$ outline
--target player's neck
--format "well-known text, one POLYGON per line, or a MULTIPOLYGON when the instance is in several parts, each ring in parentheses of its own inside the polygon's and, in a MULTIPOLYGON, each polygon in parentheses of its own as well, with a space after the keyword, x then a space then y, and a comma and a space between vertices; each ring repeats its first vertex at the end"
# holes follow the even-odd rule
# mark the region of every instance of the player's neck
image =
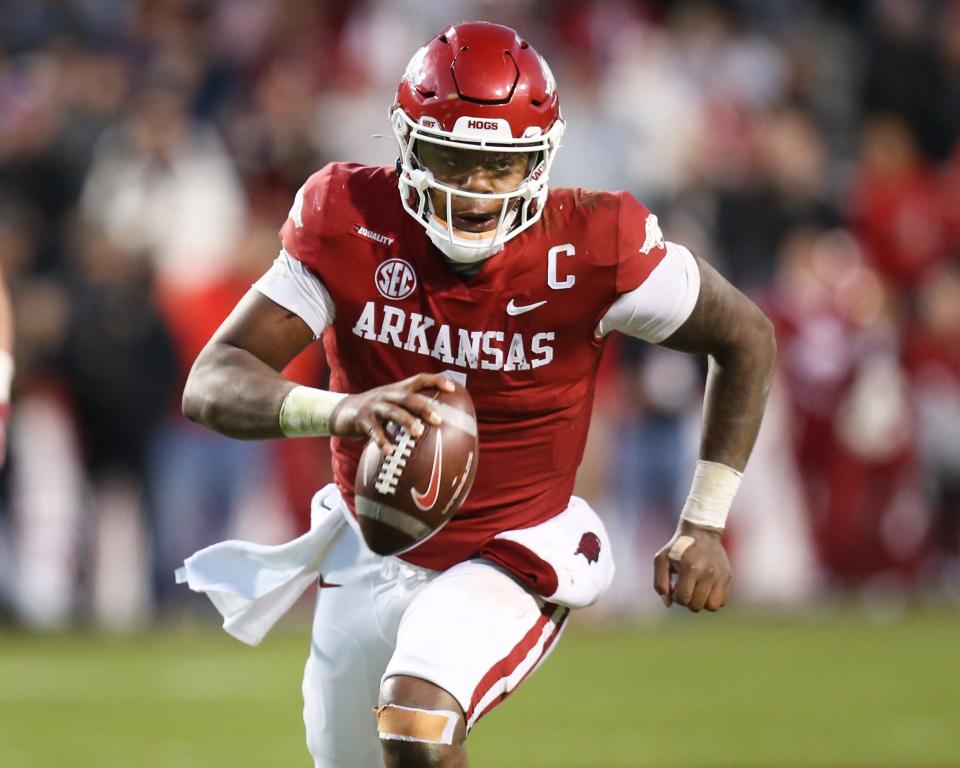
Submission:
POLYGON ((435 249, 445 264, 460 277, 465 280, 469 280, 481 271, 486 263, 489 257, 483 259, 475 262, 463 263, 455 261, 438 249, 435 249))

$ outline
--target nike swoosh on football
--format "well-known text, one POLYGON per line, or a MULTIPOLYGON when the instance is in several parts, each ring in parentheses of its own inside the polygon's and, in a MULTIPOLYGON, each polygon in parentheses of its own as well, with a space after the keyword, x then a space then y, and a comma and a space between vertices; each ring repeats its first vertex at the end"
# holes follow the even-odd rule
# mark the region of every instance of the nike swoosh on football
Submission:
POLYGON ((410 489, 411 496, 416 506, 422 511, 426 511, 430 509, 435 505, 439 495, 440 485, 442 470, 442 432, 436 431, 435 452, 430 481, 426 491, 422 493, 418 492, 414 487, 410 489))
POLYGON ((511 299, 506 308, 507 314, 513 316, 519 315, 533 310, 547 303, 547 299, 527 305, 517 305, 513 299, 511 299))

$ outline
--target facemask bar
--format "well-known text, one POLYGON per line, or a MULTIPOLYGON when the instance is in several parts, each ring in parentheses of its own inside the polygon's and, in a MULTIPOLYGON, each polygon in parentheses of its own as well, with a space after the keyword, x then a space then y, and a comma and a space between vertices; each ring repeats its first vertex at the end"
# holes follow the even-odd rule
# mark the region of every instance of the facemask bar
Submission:
POLYGON ((401 151, 399 186, 403 208, 425 228, 433 241, 453 259, 467 262, 480 260, 500 250, 504 244, 537 221, 542 213, 547 191, 549 173, 564 127, 563 120, 557 120, 547 134, 505 141, 503 137, 485 138, 466 138, 416 123, 398 106, 391 111, 390 120, 401 151), (539 162, 516 190, 503 193, 477 193, 460 190, 436 181, 428 169, 421 167, 414 154, 414 148, 417 141, 470 150, 534 153, 541 155, 539 162), (496 229, 479 237, 455 230, 452 224, 452 195, 475 199, 503 201, 496 229), (446 198, 446 221, 440 220, 432 209, 429 192, 430 188, 442 191, 446 198), (414 203, 411 198, 415 192, 419 199, 414 203))

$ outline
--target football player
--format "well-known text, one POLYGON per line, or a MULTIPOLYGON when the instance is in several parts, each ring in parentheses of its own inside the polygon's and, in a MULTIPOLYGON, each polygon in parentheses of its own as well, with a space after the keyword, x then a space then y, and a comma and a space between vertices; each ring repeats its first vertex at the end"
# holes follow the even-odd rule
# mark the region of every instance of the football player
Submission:
POLYGON ((467 766, 463 743, 470 729, 544 660, 560 634, 570 610, 599 599, 614 574, 607 533, 587 503, 570 495, 585 443, 603 342, 614 331, 710 358, 700 457, 676 533, 654 558, 654 587, 665 603, 714 612, 728 601, 731 573, 720 534, 757 433, 774 366, 775 342, 771 324, 755 305, 681 245, 665 241, 655 216, 628 194, 547 188, 564 127, 554 78, 542 57, 512 29, 484 22, 453 25, 414 54, 404 74, 389 117, 400 148, 395 168, 333 163, 312 176, 298 193, 280 234, 282 247, 273 268, 244 297, 196 360, 183 397, 188 417, 238 439, 332 435, 336 486, 319 491, 314 506, 348 521, 328 537, 316 566, 322 575, 303 687, 308 745, 317 766, 467 766), (481 457, 472 493, 455 517, 435 535, 398 557, 378 558, 356 532, 353 487, 364 438, 392 449, 384 426, 392 420, 416 434, 439 419, 421 390, 448 386, 448 374, 465 383, 477 410, 481 457), (280 373, 301 350, 322 337, 331 369, 331 392, 296 385, 280 373))

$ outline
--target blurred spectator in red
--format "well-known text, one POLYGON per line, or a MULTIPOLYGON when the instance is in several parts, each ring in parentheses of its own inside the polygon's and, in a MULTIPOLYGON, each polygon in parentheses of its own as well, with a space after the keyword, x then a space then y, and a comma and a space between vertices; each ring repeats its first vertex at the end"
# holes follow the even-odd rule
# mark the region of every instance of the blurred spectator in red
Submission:
POLYGON ((933 169, 919 152, 908 125, 903 118, 890 114, 871 116, 865 125, 860 163, 850 192, 848 211, 854 231, 860 240, 870 263, 891 285, 901 296, 912 290, 931 267, 946 256, 944 212, 938 179, 933 169))
POLYGON ((941 187, 942 203, 944 214, 944 243, 945 255, 955 262, 960 255, 960 140, 956 145, 952 156, 944 168, 941 180, 941 187))
POLYGON ((917 303, 918 317, 909 332, 905 353, 905 361, 912 385, 914 403, 919 423, 920 456, 926 493, 930 503, 932 520, 929 550, 933 577, 954 589, 960 584, 960 304, 960 266, 956 262, 935 269, 921 285, 917 303))
POLYGON ((908 572, 916 566, 926 532, 916 483, 914 427, 906 382, 898 365, 899 341, 897 305, 876 274, 865 265, 856 244, 847 233, 798 230, 787 239, 774 288, 772 306, 778 327, 781 365, 793 408, 796 457, 806 491, 818 554, 830 577, 840 585, 855 586, 891 569, 908 572))

